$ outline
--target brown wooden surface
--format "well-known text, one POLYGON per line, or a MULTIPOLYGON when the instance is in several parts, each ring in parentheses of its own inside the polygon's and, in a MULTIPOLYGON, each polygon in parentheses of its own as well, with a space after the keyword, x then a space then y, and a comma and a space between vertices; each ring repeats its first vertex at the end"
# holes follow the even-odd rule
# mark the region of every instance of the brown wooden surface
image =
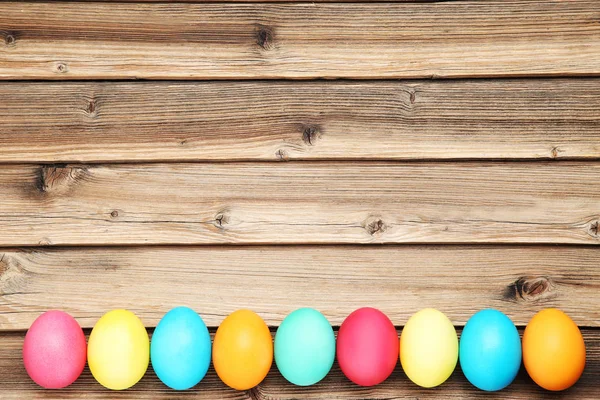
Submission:
POLYGON ((202 1, 0 1, 0 89, 0 399, 163 399, 184 398, 229 399, 600 399, 600 31, 600 8, 597 0, 339 1, 202 1), (448 382, 435 390, 423 390, 408 381, 399 367, 388 381, 372 389, 352 385, 336 366, 323 382, 309 389, 292 386, 273 368, 265 381, 249 392, 236 392, 223 386, 212 368, 203 383, 190 391, 176 393, 162 385, 151 370, 134 388, 118 394, 104 389, 86 372, 73 386, 61 391, 42 391, 26 375, 20 355, 25 330, 42 311, 60 308, 74 315, 87 331, 108 309, 129 308, 151 329, 168 309, 181 304, 198 310, 213 331, 227 314, 239 308, 252 308, 274 329, 291 310, 307 305, 321 310, 336 327, 355 307, 376 306, 388 314, 400 330, 412 313, 424 307, 438 307, 459 327, 478 309, 493 307, 504 311, 522 328, 536 311, 546 307, 561 307, 582 327, 589 358, 581 381, 565 393, 549 393, 538 388, 523 371, 512 386, 494 395, 473 389, 458 369, 448 382), (334 82, 318 78, 351 78, 334 82))
POLYGON ((91 327, 105 311, 116 308, 130 309, 141 317, 147 327, 155 326, 169 309, 184 304, 198 310, 208 325, 217 326, 230 313, 239 308, 249 308, 259 313, 270 326, 278 326, 285 316, 298 307, 313 307, 322 311, 334 325, 339 325, 347 315, 355 309, 367 305, 380 308, 398 325, 403 325, 413 313, 424 307, 435 307, 446 313, 456 325, 463 325, 476 310, 493 307, 506 312, 517 324, 524 325, 542 307, 558 307, 570 314, 579 325, 600 327, 600 251, 590 247, 508 246, 385 246, 365 247, 353 246, 268 246, 270 247, 105 248, 0 250, 0 330, 24 330, 45 309, 63 309, 75 316, 84 327, 91 327))
POLYGON ((247 4, 116 3, 0 2, 0 79, 111 79, 115 78, 188 79, 299 78, 400 78, 600 75, 600 11, 596 0, 536 0, 497 0, 478 2, 331 4, 333 3, 247 4))
POLYGON ((142 164, 79 166, 13 165, 0 169, 0 190, 3 206, 0 222, 0 242, 6 246, 44 245, 279 243, 455 243, 477 242, 566 243, 599 244, 598 228, 600 163, 335 163, 142 164))
POLYGON ((21 362, 22 333, 0 333, 0 367, 3 372, 0 376, 0 384, 3 399, 78 399, 82 397, 96 399, 168 399, 177 398, 261 400, 266 399, 366 399, 437 399, 441 398, 474 399, 582 399, 597 400, 600 395, 600 331, 596 329, 583 329, 583 334, 587 349, 586 368, 579 382, 566 392, 553 393, 543 390, 536 386, 522 369, 513 383, 506 389, 494 393, 484 392, 474 388, 464 377, 459 366, 447 382, 435 389, 422 389, 410 382, 401 369, 399 363, 390 378, 376 387, 366 388, 355 385, 345 378, 336 363, 328 376, 318 384, 310 387, 300 387, 291 385, 282 377, 274 366, 264 381, 253 390, 241 392, 232 390, 221 382, 212 367, 202 382, 191 390, 175 392, 164 386, 155 375, 150 367, 143 379, 131 389, 121 392, 110 392, 95 381, 87 367, 79 380, 67 389, 56 391, 41 390, 32 383, 27 375, 21 362))
POLYGON ((594 79, 552 80, 521 80, 377 82, 222 82, 200 83, 148 82, 124 83, 11 83, 0 85, 0 119, 2 126, 0 161, 7 162, 175 161, 287 160, 392 159, 486 159, 490 158, 551 159, 598 159, 600 155, 600 81, 594 79))

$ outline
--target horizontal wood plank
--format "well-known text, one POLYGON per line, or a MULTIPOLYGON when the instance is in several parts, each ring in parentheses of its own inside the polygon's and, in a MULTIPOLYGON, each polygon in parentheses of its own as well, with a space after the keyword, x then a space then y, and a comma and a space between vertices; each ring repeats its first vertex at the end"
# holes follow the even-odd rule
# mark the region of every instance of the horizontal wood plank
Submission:
POLYGON ((0 86, 0 119, 2 123, 0 139, 0 162, 41 162, 192 161, 350 159, 408 160, 417 159, 590 159, 600 157, 600 79, 553 80, 542 80, 371 82, 244 82, 177 83, 157 82, 119 83, 8 83, 0 86))
POLYGON ((93 378, 87 366, 80 378, 70 387, 60 390, 43 390, 36 386, 28 377, 22 363, 21 356, 23 333, 19 332, 0 334, 0 367, 3 372, 0 376, 0 389, 3 399, 79 399, 83 397, 91 399, 168 399, 188 398, 201 399, 246 399, 250 400, 275 399, 413 399, 463 398, 476 399, 519 399, 526 400, 555 398, 567 395, 569 398, 597 400, 600 395, 600 387, 597 383, 600 379, 600 331, 588 329, 582 331, 586 343, 587 357, 585 370, 579 381, 567 392, 557 394, 542 390, 529 378, 523 368, 513 383, 507 388, 499 392, 491 393, 478 390, 468 382, 458 367, 448 381, 434 389, 419 388, 408 380, 398 364, 393 374, 383 383, 374 387, 365 388, 353 384, 344 376, 336 363, 324 380, 311 387, 300 387, 289 384, 279 373, 274 365, 264 381, 251 391, 235 391, 225 386, 219 379, 212 366, 201 383, 190 390, 178 392, 169 389, 158 380, 151 367, 139 383, 129 390, 118 392, 112 392, 101 387, 93 378))
POLYGON ((388 314, 396 325, 403 325, 414 312, 425 307, 438 308, 447 314, 456 325, 463 325, 476 310, 490 307, 503 310, 522 326, 541 308, 558 307, 569 313, 579 325, 600 327, 600 298, 596 295, 600 289, 600 249, 591 247, 505 246, 382 246, 373 247, 345 246, 295 246, 253 247, 162 247, 0 250, 0 330, 26 329, 40 313, 48 309, 62 309, 74 315, 84 327, 91 327, 103 313, 115 308, 127 308, 137 313, 148 327, 154 326, 169 309, 184 304, 196 309, 210 326, 218 326, 225 316, 239 308, 250 308, 259 313, 270 326, 277 326, 290 311, 305 306, 320 309, 334 325, 339 325, 350 312, 362 306, 378 307, 388 314))
POLYGON ((598 229, 600 207, 600 164, 563 162, 525 163, 339 163, 120 164, 100 165, 11 165, 0 168, 0 191, 2 198, 0 217, 0 244, 6 246, 55 245, 156 244, 387 243, 565 243, 600 244, 598 229))
MULTIPOLYGON (((364 3, 377 2, 379 3, 384 2, 388 2, 392 3, 396 2, 419 3, 423 3, 445 1, 465 1, 463 0, 314 0, 313 3, 325 3, 329 2, 340 3, 354 3, 359 2, 364 3)), ((211 3, 215 3, 218 1, 212 0, 102 0, 103 2, 132 3, 211 3)), ((222 3, 232 2, 235 3, 257 3, 257 0, 220 0, 217 2, 222 3)), ((294 3, 303 2, 296 0, 261 0, 260 3, 269 3, 273 2, 278 3, 284 3, 289 2, 294 3)), ((60 0, 67 2, 98 2, 98 0, 60 0)), ((469 0, 472 1, 488 1, 486 0, 469 0)))
POLYGON ((28 3, 0 2, 0 79, 243 79, 266 78, 392 78, 562 76, 600 75, 600 13, 596 0, 536 0, 494 0, 427 3, 316 4, 312 3, 286 4, 82 3, 34 2, 28 3))

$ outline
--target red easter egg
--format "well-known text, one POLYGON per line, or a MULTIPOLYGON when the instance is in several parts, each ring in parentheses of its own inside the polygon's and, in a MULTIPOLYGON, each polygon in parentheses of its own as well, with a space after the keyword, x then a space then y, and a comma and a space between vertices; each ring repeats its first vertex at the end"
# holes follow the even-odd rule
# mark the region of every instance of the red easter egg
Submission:
POLYGON ((81 327, 73 317, 63 311, 48 311, 37 318, 31 326, 26 335, 23 346, 23 359, 26 370, 32 380, 42 387, 49 389, 63 388, 74 382, 81 374, 85 366, 87 349, 85 336, 81 327))
POLYGON ((342 372, 353 382, 362 386, 371 386, 379 384, 389 377, 397 364, 399 351, 399 340, 395 327, 387 316, 379 310, 367 307, 356 310, 347 317, 340 327, 337 339, 337 358, 342 372))

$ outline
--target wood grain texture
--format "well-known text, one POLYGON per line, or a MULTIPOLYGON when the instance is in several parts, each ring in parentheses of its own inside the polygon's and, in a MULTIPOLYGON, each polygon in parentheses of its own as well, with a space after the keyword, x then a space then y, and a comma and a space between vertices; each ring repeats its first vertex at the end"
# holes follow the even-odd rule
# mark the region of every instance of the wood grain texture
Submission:
POLYGON ((3 246, 136 244, 313 243, 567 243, 600 244, 598 229, 600 206, 600 164, 563 162, 527 163, 306 163, 149 164, 75 165, 50 166, 22 165, 3 166, 0 170, 0 191, 2 198, 0 221, 0 242, 3 246))
POLYGON ((436 159, 542 159, 591 159, 600 157, 600 79, 540 80, 369 82, 235 82, 186 83, 148 82, 126 83, 8 83, 0 86, 0 119, 2 123, 0 139, 0 162, 44 162, 185 161, 369 159, 391 160, 436 159))
POLYGON ((600 12, 596 0, 548 1, 495 0, 480 2, 333 4, 329 3, 267 4, 182 4, 15 2, 0 2, 0 79, 237 79, 270 78, 399 78, 539 76, 600 75, 600 12))
POLYGON ((110 309, 127 308, 137 313, 148 327, 155 325, 169 309, 184 304, 197 310, 209 326, 217 326, 230 313, 239 308, 249 308, 259 313, 270 326, 278 326, 287 314, 299 307, 313 307, 322 311, 334 325, 339 325, 350 312, 362 306, 374 306, 384 311, 396 325, 403 325, 413 313, 424 307, 438 308, 447 314, 456 325, 463 325, 476 310, 490 307, 503 310, 522 326, 541 308, 558 307, 569 313, 579 325, 600 327, 600 298, 596 295, 600 289, 600 249, 590 247, 506 246, 316 246, 222 247, 166 247, 0 250, 0 330, 27 329, 39 314, 48 309, 62 309, 74 315, 84 327, 92 327, 100 316, 110 309))
POLYGON ((62 390, 43 390, 36 386, 28 377, 22 363, 21 356, 23 333, 19 332, 0 334, 0 367, 3 372, 0 376, 0 389, 3 399, 94 399, 110 398, 115 399, 174 399, 183 398, 206 399, 245 399, 249 400, 304 399, 431 399, 448 398, 464 399, 514 399, 521 400, 565 398, 598 400, 600 393, 600 387, 597 383, 600 379, 600 330, 584 329, 583 334, 587 349, 586 367, 582 376, 575 386, 565 392, 554 393, 542 390, 529 378, 523 368, 516 379, 508 388, 496 393, 484 392, 476 389, 466 380, 458 367, 446 383, 436 389, 422 389, 411 383, 402 371, 399 364, 390 378, 380 385, 367 388, 355 385, 345 378, 336 363, 331 371, 324 380, 313 386, 301 387, 291 385, 281 376, 274 365, 265 380, 254 389, 243 392, 235 391, 225 386, 220 380, 211 365, 207 375, 200 384, 190 390, 179 392, 172 391, 160 382, 150 367, 143 379, 131 389, 120 392, 112 392, 103 388, 96 382, 87 368, 79 379, 71 386, 62 390))

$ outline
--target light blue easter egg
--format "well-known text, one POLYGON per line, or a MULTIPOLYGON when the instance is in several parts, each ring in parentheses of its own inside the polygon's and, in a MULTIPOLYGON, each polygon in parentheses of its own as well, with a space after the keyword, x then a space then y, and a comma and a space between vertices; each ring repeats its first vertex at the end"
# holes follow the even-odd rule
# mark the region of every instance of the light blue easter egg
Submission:
POLYGON ((478 388, 485 391, 496 391, 507 387, 515 378, 520 368, 521 362, 521 343, 519 334, 513 322, 502 312, 492 309, 486 309, 476 313, 468 320, 461 334, 459 349, 459 361, 464 374, 471 383, 478 388))
POLYGON ((192 309, 185 307, 177 307, 168 312, 161 320, 157 326, 152 337, 150 353, 152 366, 157 376, 164 384, 173 389, 180 390, 188 389, 199 383, 207 372, 211 358, 211 341, 209 332, 201 317, 192 309))
POLYGON ((296 385, 303 386, 313 385, 323 379, 331 369, 335 356, 335 338, 333 330, 327 319, 317 310, 310 308, 302 308, 293 312, 286 317, 277 330, 275 338, 274 348, 276 365, 283 376, 290 382, 296 385))

